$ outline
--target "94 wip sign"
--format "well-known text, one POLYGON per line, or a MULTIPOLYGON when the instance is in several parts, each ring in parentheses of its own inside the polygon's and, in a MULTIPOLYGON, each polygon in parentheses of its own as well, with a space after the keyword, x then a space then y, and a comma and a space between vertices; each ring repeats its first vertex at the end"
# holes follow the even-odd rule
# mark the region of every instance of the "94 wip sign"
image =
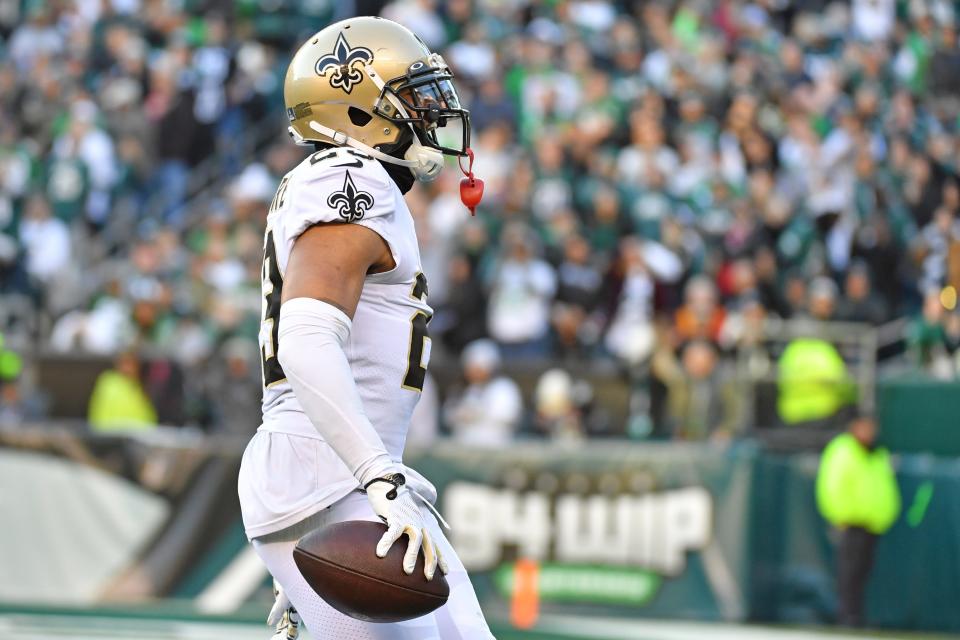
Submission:
POLYGON ((540 562, 540 595, 544 600, 617 604, 643 604, 657 592, 663 577, 679 576, 685 569, 687 553, 703 549, 710 540, 713 508, 710 494, 701 486, 633 495, 550 494, 536 491, 520 491, 461 481, 449 484, 444 493, 444 512, 451 525, 451 538, 467 570, 492 571, 499 592, 510 593, 514 577, 512 558, 540 562))

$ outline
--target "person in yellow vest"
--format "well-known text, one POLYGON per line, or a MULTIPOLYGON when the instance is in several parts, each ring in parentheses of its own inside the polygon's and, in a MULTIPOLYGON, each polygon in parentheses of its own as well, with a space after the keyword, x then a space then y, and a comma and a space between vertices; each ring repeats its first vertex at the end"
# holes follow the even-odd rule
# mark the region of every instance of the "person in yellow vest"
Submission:
POLYGON ((856 388, 849 376, 845 362, 835 347, 827 341, 815 338, 798 338, 788 344, 778 362, 778 411, 783 422, 788 425, 809 424, 819 424, 823 426, 843 408, 852 404, 856 397, 856 388))
POLYGON ((124 352, 118 355, 113 369, 107 370, 98 376, 90 400, 88 410, 88 420, 94 430, 100 432, 127 430, 141 430, 154 428, 157 424, 157 414, 152 402, 145 392, 140 381, 140 362, 133 352, 124 352))
POLYGON ((858 627, 864 625, 864 594, 874 559, 876 541, 895 523, 901 508, 900 494, 888 451, 875 445, 877 428, 875 419, 868 415, 860 415, 851 422, 847 431, 835 437, 827 446, 823 452, 816 481, 816 497, 819 510, 825 519, 840 530, 840 540, 837 552, 837 584, 839 600, 838 623, 847 626, 858 627))

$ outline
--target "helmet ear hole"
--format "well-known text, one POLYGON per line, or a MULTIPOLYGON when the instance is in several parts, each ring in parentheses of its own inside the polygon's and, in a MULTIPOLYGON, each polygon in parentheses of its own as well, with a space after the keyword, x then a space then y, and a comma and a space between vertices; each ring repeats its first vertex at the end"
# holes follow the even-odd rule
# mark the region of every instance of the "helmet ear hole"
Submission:
POLYGON ((353 125, 360 127, 367 125, 372 119, 374 117, 370 114, 354 106, 350 106, 348 110, 348 117, 353 125))

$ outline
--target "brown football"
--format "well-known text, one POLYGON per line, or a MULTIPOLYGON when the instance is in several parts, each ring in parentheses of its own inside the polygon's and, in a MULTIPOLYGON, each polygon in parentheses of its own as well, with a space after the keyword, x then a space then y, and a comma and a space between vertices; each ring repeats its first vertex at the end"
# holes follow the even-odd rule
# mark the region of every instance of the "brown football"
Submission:
POLYGON ((424 575, 425 558, 421 549, 413 574, 407 576, 402 569, 402 560, 408 539, 405 535, 394 543, 385 558, 378 558, 375 551, 378 542, 387 529, 385 524, 367 521, 346 521, 329 525, 306 535, 298 541, 294 551, 294 559, 302 575, 320 597, 340 612, 358 619, 373 622, 397 622, 425 615, 445 604, 449 595, 449 585, 438 568, 432 581, 427 581, 424 575))

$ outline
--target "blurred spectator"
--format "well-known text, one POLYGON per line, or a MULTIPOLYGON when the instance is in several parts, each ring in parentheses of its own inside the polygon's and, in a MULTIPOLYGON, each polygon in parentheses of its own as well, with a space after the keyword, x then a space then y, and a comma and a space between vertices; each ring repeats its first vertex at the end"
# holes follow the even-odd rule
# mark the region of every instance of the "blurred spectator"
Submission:
POLYGON ((940 207, 935 211, 932 221, 921 229, 916 250, 921 260, 922 272, 922 285, 926 288, 936 288, 942 286, 947 273, 947 267, 949 254, 960 242, 960 220, 957 220, 955 212, 946 207, 940 207))
POLYGON ((448 61, 459 74, 474 80, 485 78, 492 76, 495 70, 496 58, 496 52, 481 23, 469 23, 464 30, 461 39, 451 44, 448 49, 448 61))
POLYGON ((212 406, 212 423, 217 430, 244 435, 252 435, 260 424, 260 397, 261 373, 259 363, 259 349, 255 341, 240 337, 233 337, 224 344, 221 351, 224 361, 222 366, 212 367, 205 380, 206 393, 212 406))
POLYGON ((888 316, 883 300, 873 292, 868 269, 864 263, 859 262, 852 265, 847 274, 844 284, 844 294, 837 304, 836 320, 867 323, 874 325, 882 324, 888 316))
POLYGON ((440 48, 446 41, 446 35, 444 25, 438 15, 436 0, 394 0, 385 6, 381 12, 381 16, 395 21, 405 26, 418 35, 430 48, 440 48))
POLYGON ((720 362, 716 347, 708 341, 696 338, 683 348, 679 363, 669 349, 660 349, 654 360, 653 372, 667 387, 667 428, 674 438, 684 440, 729 440, 741 427, 740 403, 734 379, 720 362))
POLYGON ((91 100, 79 99, 71 105, 69 125, 67 131, 53 142, 52 152, 54 169, 51 173, 49 191, 60 191, 59 199, 70 201, 69 193, 77 193, 76 202, 91 223, 99 226, 104 224, 110 208, 110 192, 117 179, 116 159, 113 141, 105 131, 97 127, 98 108, 91 100), (58 170, 72 163, 73 176, 63 176, 58 170), (72 191, 70 185, 71 181, 77 182, 72 191))
MULTIPOLYGON (((182 425, 193 422, 187 411, 187 378, 182 368, 174 361, 168 358, 152 358, 140 364, 140 381, 149 403, 156 408, 156 422, 165 425, 182 425)), ((220 428, 229 430, 231 425, 221 423, 220 428)))
POLYGON ((602 282, 602 278, 596 265, 590 263, 591 254, 589 245, 585 239, 577 234, 566 239, 563 250, 563 259, 558 269, 558 288, 556 297, 557 301, 576 306, 587 312, 591 311, 597 303, 602 282))
POLYGON ((960 378, 960 312, 955 308, 952 312, 947 315, 944 322, 944 346, 950 357, 950 370, 951 377, 960 378))
MULTIPOLYGON (((786 277, 784 287, 784 298, 786 317, 793 319, 806 317, 809 311, 808 304, 808 283, 803 274, 796 272, 790 272, 786 277)), ((829 302, 832 302, 833 292, 828 285, 824 288, 829 302)), ((832 310, 832 306, 827 308, 832 310)))
MULTIPOLYGON (((924 298, 921 315, 912 321, 906 328, 906 337, 909 353, 914 365, 938 378, 952 378, 957 370, 950 357, 954 350, 952 346, 956 338, 948 337, 945 325, 946 314, 941 297, 941 290, 931 290, 924 298)), ((956 321, 951 318, 950 327, 955 331, 956 321)))
POLYGON ((869 41, 883 40, 891 34, 895 23, 895 0, 854 0, 852 4, 852 17, 855 35, 869 41))
POLYGON ((568 372, 556 368, 547 370, 539 379, 534 392, 535 404, 535 426, 539 432, 556 441, 577 441, 586 436, 582 414, 576 398, 575 382, 568 372))
POLYGON ((418 401, 411 416, 410 427, 407 433, 406 448, 423 450, 435 443, 440 434, 440 407, 439 394, 436 381, 428 372, 418 401))
POLYGON ((188 173, 191 162, 194 124, 193 113, 193 95, 177 87, 176 81, 177 69, 171 55, 154 62, 151 80, 151 91, 145 102, 145 108, 157 131, 157 150, 159 163, 156 174, 157 191, 164 200, 163 214, 166 220, 179 221, 187 194, 188 173))
POLYGON ((823 452, 816 481, 816 499, 820 512, 829 523, 840 530, 840 541, 836 552, 837 588, 839 599, 838 623, 845 626, 860 627, 865 625, 864 595, 873 563, 877 540, 894 524, 900 512, 900 493, 887 450, 876 445, 877 424, 873 416, 861 415, 851 422, 847 431, 833 439, 823 452))
POLYGON ((484 131, 495 123, 506 123, 512 127, 516 120, 516 110, 514 104, 505 93, 503 83, 497 80, 495 76, 490 75, 484 78, 479 86, 476 97, 470 105, 472 126, 476 127, 478 131, 484 131))
POLYGON ((564 244, 562 261, 557 268, 558 288, 551 319, 556 339, 556 355, 584 359, 597 341, 600 327, 594 312, 599 302, 603 280, 598 266, 591 263, 590 246, 584 238, 578 235, 571 235, 564 244))
POLYGON ((788 426, 807 425, 826 427, 832 426, 841 409, 850 405, 856 398, 856 389, 848 373, 845 362, 835 347, 827 341, 815 338, 796 338, 789 343, 778 361, 778 410, 780 417, 788 426))
POLYGON ((104 355, 111 355, 130 344, 134 337, 130 305, 122 299, 121 283, 115 279, 105 285, 100 297, 95 301, 90 311, 78 310, 70 311, 59 318, 54 325, 50 337, 50 346, 53 350, 61 352, 77 352, 104 355))
POLYGON ((91 426, 95 431, 104 432, 123 430, 138 430, 151 429, 157 425, 157 411, 147 395, 141 382, 140 361, 133 352, 126 351, 119 354, 112 369, 104 372, 98 377, 91 395, 88 412, 88 419, 91 426))
POLYGON ((467 344, 484 337, 487 333, 486 327, 487 319, 485 296, 479 294, 481 287, 470 260, 465 255, 456 255, 451 258, 449 265, 449 293, 445 302, 438 307, 430 326, 431 332, 439 334, 444 345, 455 353, 461 352, 467 344))
POLYGON ((556 289, 556 278, 553 268, 546 262, 535 256, 535 242, 526 228, 519 226, 505 228, 503 240, 503 256, 495 267, 491 288, 488 315, 488 324, 491 336, 502 345, 505 357, 510 358, 545 356, 548 349, 549 305, 556 289))
POLYGON ((718 295, 715 285, 706 277, 698 276, 689 281, 684 290, 684 304, 676 312, 676 327, 679 338, 683 340, 700 338, 712 341, 716 341, 719 337, 726 313, 725 309, 719 304, 718 295))
POLYGON ((40 5, 35 5, 27 12, 27 20, 20 25, 11 36, 9 43, 9 53, 10 57, 22 72, 29 72, 40 58, 47 58, 61 52, 65 44, 62 33, 56 28, 54 13, 40 5))
POLYGON ((0 427, 7 426, 15 426, 30 418, 39 417, 39 411, 35 411, 24 394, 21 385, 21 376, 23 369, 23 362, 19 355, 6 347, 4 337, 0 333, 0 427))
POLYGON ((808 312, 810 317, 815 320, 825 322, 835 319, 835 314, 838 295, 838 289, 834 281, 826 277, 821 276, 813 280, 810 284, 808 291, 808 312))
POLYGON ((448 399, 444 407, 445 420, 455 440, 464 444, 488 447, 507 446, 514 436, 522 418, 523 404, 519 389, 513 381, 506 377, 499 375, 500 357, 496 344, 489 340, 478 340, 465 347, 461 360, 466 388, 458 394, 448 399))
POLYGON ((22 395, 19 382, 14 376, 10 378, 0 378, 0 427, 10 427, 22 424, 25 420, 22 395))
POLYGON ((642 243, 634 238, 626 238, 621 242, 619 259, 614 274, 619 280, 620 291, 617 296, 611 321, 606 334, 605 344, 608 350, 628 365, 636 365, 644 361, 651 353, 654 345, 653 314, 653 299, 655 287, 655 280, 644 257, 642 243))
POLYGON ((678 154, 665 143, 665 127, 652 115, 638 110, 630 115, 631 144, 619 152, 617 164, 618 176, 621 181, 632 184, 638 184, 644 187, 655 187, 663 184, 666 178, 672 175, 679 166, 678 154))
MULTIPOLYGON (((653 349, 653 318, 668 318, 670 347, 701 338, 720 346, 718 368, 747 348, 756 366, 775 357, 750 329, 783 317, 877 323, 921 315, 925 292, 960 286, 960 212, 956 8, 947 3, 856 0, 825 12, 828 3, 586 2, 365 1, 358 3, 252 3, 235 12, 222 3, 7 3, 0 54, 0 294, 30 294, 33 308, 21 313, 4 300, 0 305, 35 324, 35 345, 114 354, 137 341, 179 367, 225 366, 221 355, 232 337, 254 336, 260 313, 259 272, 264 213, 281 176, 305 155, 288 141, 280 104, 286 60, 307 34, 354 11, 388 15, 417 30, 454 68, 462 99, 471 109, 477 173, 487 181, 487 195, 473 219, 463 215, 454 171, 408 196, 421 234, 424 271, 430 280, 434 336, 452 353, 488 334, 508 357, 612 358, 640 377, 653 349)), ((954 353, 951 315, 912 330, 910 353, 927 368, 954 353)))
POLYGON ((70 235, 67 225, 60 219, 53 217, 49 204, 42 195, 34 195, 28 201, 24 215, 24 219, 20 226, 20 239, 26 251, 26 270, 41 286, 46 286, 70 269, 72 253, 70 235))

